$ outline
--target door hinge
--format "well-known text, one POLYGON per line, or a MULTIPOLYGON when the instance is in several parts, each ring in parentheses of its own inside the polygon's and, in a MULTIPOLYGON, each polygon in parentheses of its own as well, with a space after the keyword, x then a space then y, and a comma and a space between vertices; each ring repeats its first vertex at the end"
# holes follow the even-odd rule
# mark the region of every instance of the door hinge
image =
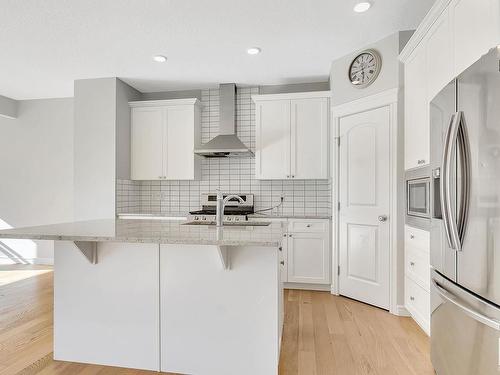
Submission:
POLYGON ((338 275, 340 275, 340 265, 338 265, 337 272, 338 275))

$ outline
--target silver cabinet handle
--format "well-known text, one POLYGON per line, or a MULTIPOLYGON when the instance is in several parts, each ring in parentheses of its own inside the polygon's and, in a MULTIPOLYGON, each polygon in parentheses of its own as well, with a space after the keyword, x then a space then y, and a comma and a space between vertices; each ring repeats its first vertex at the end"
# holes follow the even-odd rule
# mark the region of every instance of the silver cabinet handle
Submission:
POLYGON ((410 239, 414 239, 416 237, 412 234, 410 234, 410 239))
POLYGON ((412 266, 415 266, 415 262, 410 262, 411 267, 412 266))
POLYGON ((295 178, 295 176, 293 175, 290 177, 295 178))
POLYGON ((290 178, 290 175, 285 176, 288 178, 290 178))
POLYGON ((419 159, 418 161, 417 159, 417 164, 420 165, 425 164, 425 159, 419 159))
POLYGON ((285 233, 284 232, 283 237, 287 237, 287 234, 285 233))
POLYGON ((284 261, 280 261, 280 264, 284 266, 285 264, 285 262, 284 261))
POLYGON ((281 245, 278 249, 280 251, 284 250, 283 249, 281 245))
POLYGON ((379 216, 378 217, 378 221, 381 222, 386 222, 388 218, 386 215, 381 215, 379 216))
POLYGON ((292 234, 287 235, 290 237, 292 237, 292 234))
POLYGON ((410 300, 413 301, 416 299, 412 296, 410 296, 410 300))
POLYGON ((476 311, 467 305, 463 302, 455 295, 450 292, 440 285, 432 278, 432 282, 438 293, 443 299, 451 303, 460 309, 466 314, 473 319, 495 330, 500 331, 500 322, 497 320, 484 315, 476 311))

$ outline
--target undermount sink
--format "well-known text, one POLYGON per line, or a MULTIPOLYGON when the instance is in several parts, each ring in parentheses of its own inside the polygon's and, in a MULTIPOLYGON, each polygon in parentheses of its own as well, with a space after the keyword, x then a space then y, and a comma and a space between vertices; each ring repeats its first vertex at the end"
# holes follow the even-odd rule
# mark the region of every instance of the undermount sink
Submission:
MULTIPOLYGON (((223 227, 247 226, 267 226, 271 224, 271 222, 267 222, 261 221, 260 222, 254 221, 240 221, 238 222, 224 222, 223 227)), ((190 222, 182 223, 182 225, 202 225, 215 226, 215 221, 188 221, 190 222)))

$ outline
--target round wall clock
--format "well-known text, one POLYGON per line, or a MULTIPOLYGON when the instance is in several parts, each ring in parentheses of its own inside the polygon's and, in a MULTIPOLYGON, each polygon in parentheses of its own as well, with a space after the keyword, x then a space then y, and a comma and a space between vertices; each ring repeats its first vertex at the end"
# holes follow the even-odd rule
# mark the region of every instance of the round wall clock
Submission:
POLYGON ((382 64, 381 58, 377 51, 371 49, 362 52, 354 58, 350 65, 348 73, 348 77, 352 85, 359 88, 364 88, 374 82, 380 72, 382 64))

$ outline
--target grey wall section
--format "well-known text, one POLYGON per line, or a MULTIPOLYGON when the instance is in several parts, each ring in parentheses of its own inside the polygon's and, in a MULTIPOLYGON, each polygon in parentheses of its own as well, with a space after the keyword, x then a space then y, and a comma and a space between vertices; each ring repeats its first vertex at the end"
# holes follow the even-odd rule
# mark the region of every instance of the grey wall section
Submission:
POLYGON ((180 91, 170 91, 162 92, 146 93, 142 93, 142 96, 140 100, 164 100, 175 99, 196 98, 201 100, 202 90, 184 90, 180 91))
POLYGON ((131 146, 130 142, 131 128, 131 112, 128 102, 130 101, 143 100, 141 93, 119 79, 117 79, 116 84, 116 179, 130 179, 130 152, 131 146))
POLYGON ((74 203, 76 220, 86 220, 106 218, 113 218, 115 214, 116 146, 116 92, 117 78, 101 78, 75 81, 74 91, 74 203))
MULTIPOLYGON (((73 217, 73 98, 19 101, 18 118, 13 120, 0 117, 0 180, 0 228, 39 225, 71 221, 73 217)), ((43 241, 1 240, 0 245, 0 263, 18 262, 51 263, 53 256, 53 241, 43 241)))
POLYGON ((19 102, 13 99, 3 96, 0 95, 0 117, 4 117, 13 119, 17 117, 18 113, 18 108, 19 102))
POLYGON ((312 83, 291 84, 283 85, 267 85, 259 86, 259 94, 271 94, 290 93, 301 92, 322 91, 326 91, 330 90, 329 82, 314 82, 312 83))
POLYGON ((364 48, 334 61, 331 66, 330 83, 332 91, 332 101, 333 105, 338 105, 346 103, 390 89, 400 87, 401 83, 400 78, 401 67, 398 58, 400 52, 414 31, 403 31, 391 35, 364 48), (380 73, 375 82, 371 85, 365 88, 357 88, 352 85, 348 77, 348 70, 351 63, 358 53, 366 49, 374 49, 378 51, 382 59, 382 68, 380 73))

